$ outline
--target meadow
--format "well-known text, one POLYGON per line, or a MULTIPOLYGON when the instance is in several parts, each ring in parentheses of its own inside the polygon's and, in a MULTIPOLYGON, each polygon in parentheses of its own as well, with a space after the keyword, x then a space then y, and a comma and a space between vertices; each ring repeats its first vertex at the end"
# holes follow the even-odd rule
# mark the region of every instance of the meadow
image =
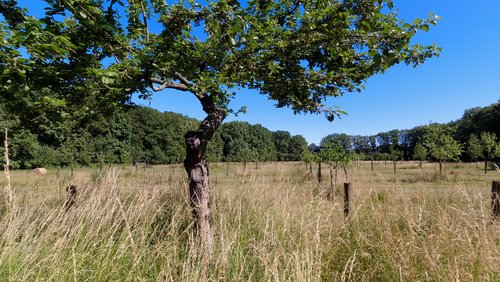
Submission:
MULTIPOLYGON (((436 163, 426 163, 421 170, 416 162, 399 162, 397 173, 393 173, 392 163, 376 162, 372 171, 369 162, 354 163, 348 167, 353 194, 353 208, 348 220, 344 219, 342 189, 330 200, 325 196, 330 184, 327 165, 323 165, 323 183, 318 183, 303 163, 210 163, 212 195, 212 224, 215 242, 215 248, 208 272, 208 281, 500 281, 500 220, 491 221, 491 181, 500 179, 500 174, 494 170, 486 174, 474 164, 448 163, 441 177, 436 163)), ((181 165, 139 167, 123 166, 75 169, 72 178, 69 170, 50 169, 46 175, 38 176, 29 171, 11 171, 11 182, 14 202, 12 210, 7 207, 5 197, 0 200, 0 281, 199 281, 201 277, 201 260, 189 208, 186 173, 181 165), (77 206, 66 212, 64 206, 66 196, 65 187, 70 183, 78 186, 77 206)), ((0 185, 6 191, 8 182, 2 177, 0 185)))

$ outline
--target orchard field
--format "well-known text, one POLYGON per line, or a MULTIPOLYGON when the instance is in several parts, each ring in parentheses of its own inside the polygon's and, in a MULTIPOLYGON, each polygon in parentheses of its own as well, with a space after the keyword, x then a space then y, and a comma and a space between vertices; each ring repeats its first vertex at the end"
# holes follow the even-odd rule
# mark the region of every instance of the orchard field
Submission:
MULTIPOLYGON (((208 281, 479 281, 500 281, 500 222, 491 221, 491 182, 500 179, 500 174, 492 169, 485 175, 481 164, 447 163, 440 177, 437 163, 425 163, 421 170, 416 162, 399 162, 396 175, 391 162, 376 162, 372 172, 370 162, 355 162, 347 167, 352 186, 353 207, 349 220, 344 220, 342 183, 344 174, 339 172, 339 192, 330 200, 325 197, 330 186, 328 167, 323 165, 323 180, 321 184, 316 181, 316 165, 312 175, 302 162, 272 163, 214 163, 210 165, 212 196, 212 225, 216 247, 208 271, 208 281)), ((202 277, 201 260, 194 234, 188 197, 186 173, 181 165, 166 166, 118 166, 101 169, 75 169, 71 178, 71 171, 50 169, 46 175, 38 176, 27 170, 11 171, 11 184, 14 202, 10 211, 3 197, 0 208, 0 281, 199 281, 202 277), (71 183, 77 186, 76 206, 65 212, 66 186, 71 183)), ((8 185, 4 176, 0 183, 6 192, 8 185)))

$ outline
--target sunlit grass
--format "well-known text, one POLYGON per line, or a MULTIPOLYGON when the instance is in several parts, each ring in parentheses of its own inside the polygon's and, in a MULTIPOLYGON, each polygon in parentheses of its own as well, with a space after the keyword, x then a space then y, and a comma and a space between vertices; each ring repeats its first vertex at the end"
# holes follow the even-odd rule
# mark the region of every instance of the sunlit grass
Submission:
MULTIPOLYGON (((338 195, 331 201, 324 196, 329 184, 327 167, 323 172, 323 183, 319 184, 308 174, 308 169, 303 163, 210 164, 210 173, 213 195, 212 220, 215 242, 215 252, 209 271, 209 281, 403 281, 500 280, 500 223, 491 223, 491 181, 500 178, 495 170, 487 174, 473 164, 447 164, 441 177, 436 164, 426 163, 421 170, 416 162, 400 162, 394 175, 392 163, 375 163, 373 172, 368 161, 348 167, 354 194, 350 221, 344 222, 342 195, 338 195)), ((187 195, 186 173, 181 165, 133 168, 125 166, 109 167, 102 169, 75 169, 72 178, 69 170, 49 170, 46 176, 34 176, 31 171, 12 171, 12 184, 15 194, 14 210, 9 217, 3 199, 0 203, 0 281, 7 281, 166 281, 196 281, 201 279, 201 260, 192 224, 187 195), (65 188, 70 183, 78 186, 77 206, 66 213, 64 208, 65 188)))

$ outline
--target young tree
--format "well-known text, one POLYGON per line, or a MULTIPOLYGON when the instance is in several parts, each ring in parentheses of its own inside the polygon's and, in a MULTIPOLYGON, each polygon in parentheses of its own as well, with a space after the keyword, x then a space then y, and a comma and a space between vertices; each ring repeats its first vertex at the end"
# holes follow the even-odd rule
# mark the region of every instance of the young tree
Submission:
POLYGON ((68 102, 93 95, 102 101, 124 103, 133 92, 147 98, 154 92, 172 89, 193 95, 207 115, 198 128, 185 134, 186 156, 184 164, 188 176, 191 203, 201 236, 203 253, 208 254, 212 248, 209 205, 210 197, 206 151, 208 142, 231 110, 228 105, 238 87, 256 89, 276 102, 278 107, 290 107, 294 112, 325 113, 329 121, 342 112, 324 105, 325 98, 339 96, 347 92, 360 91, 368 78, 402 62, 417 65, 438 54, 440 48, 409 43, 418 30, 429 31, 429 25, 436 24, 437 17, 432 16, 427 20, 415 20, 408 23, 398 18, 391 0, 329 1, 249 1, 242 4, 234 0, 206 1, 184 1, 168 4, 162 0, 138 0, 134 1, 106 0, 82 0, 44 1, 46 16, 39 19, 31 17, 12 0, 0 0, 0 12, 5 20, 0 25, 3 44, 1 48, 0 85, 6 85, 12 91, 43 84, 59 89, 59 99, 68 102))
POLYGON ((426 147, 423 145, 419 143, 414 147, 413 157, 414 159, 419 160, 419 167, 421 170, 422 166, 422 161, 428 158, 428 151, 426 147))
POLYGON ((312 176, 313 171, 312 170, 312 163, 316 162, 317 156, 316 154, 308 149, 305 149, 301 154, 301 159, 306 165, 306 167, 309 166, 309 172, 312 176))
POLYGON ((424 137, 425 145, 428 149, 430 156, 435 159, 439 162, 440 176, 442 173, 442 162, 445 161, 457 160, 462 152, 461 144, 452 137, 451 134, 450 129, 443 125, 437 124, 432 124, 426 128, 426 131, 424 137))
POLYGON ((487 172, 487 165, 490 160, 500 155, 499 148, 500 148, 500 144, 496 140, 496 135, 495 133, 487 132, 481 132, 479 139, 479 141, 481 149, 480 157, 482 157, 484 161, 484 167, 485 175, 487 172))
POLYGON ((476 162, 476 169, 478 165, 477 163, 478 159, 482 157, 482 148, 481 143, 479 139, 476 134, 471 134, 468 141, 467 148, 467 154, 469 155, 470 159, 476 162))
POLYGON ((397 168, 397 162, 403 158, 403 152, 394 147, 393 146, 390 150, 389 157, 392 161, 393 163, 393 170, 394 174, 396 174, 397 168))
POLYGON ((320 161, 327 163, 329 168, 330 176, 330 189, 329 196, 332 197, 336 194, 335 186, 336 187, 338 171, 339 166, 343 168, 344 170, 346 181, 349 181, 346 166, 347 168, 348 163, 352 160, 352 156, 350 152, 345 149, 340 143, 329 143, 322 148, 319 154, 320 161))

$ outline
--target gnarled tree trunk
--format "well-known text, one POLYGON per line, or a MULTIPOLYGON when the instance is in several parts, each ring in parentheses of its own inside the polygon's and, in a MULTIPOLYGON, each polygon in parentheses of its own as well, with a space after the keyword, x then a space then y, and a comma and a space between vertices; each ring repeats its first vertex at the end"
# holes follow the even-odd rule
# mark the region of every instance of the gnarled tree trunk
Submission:
POLYGON ((185 134, 186 154, 186 158, 184 162, 184 166, 188 176, 189 182, 189 190, 190 200, 193 216, 196 222, 195 226, 201 241, 201 248, 203 263, 205 266, 212 255, 213 249, 213 239, 210 224, 210 198, 209 171, 206 159, 206 149, 209 141, 226 116, 225 109, 217 109, 212 103, 212 107, 205 111, 209 114, 199 127, 197 131, 191 131, 185 134))
POLYGON ((210 198, 209 171, 206 159, 206 151, 208 143, 227 115, 227 109, 219 107, 214 101, 213 95, 224 95, 224 93, 199 93, 195 91, 196 86, 180 73, 176 72, 171 74, 174 81, 151 77, 147 78, 153 91, 160 91, 164 89, 175 89, 181 91, 192 92, 200 102, 204 112, 208 114, 196 131, 190 131, 185 134, 186 158, 184 161, 184 166, 188 176, 189 186, 190 203, 195 221, 195 229, 200 240, 201 245, 202 269, 202 280, 206 280, 208 263, 212 255, 213 247, 213 239, 210 226, 210 198))

